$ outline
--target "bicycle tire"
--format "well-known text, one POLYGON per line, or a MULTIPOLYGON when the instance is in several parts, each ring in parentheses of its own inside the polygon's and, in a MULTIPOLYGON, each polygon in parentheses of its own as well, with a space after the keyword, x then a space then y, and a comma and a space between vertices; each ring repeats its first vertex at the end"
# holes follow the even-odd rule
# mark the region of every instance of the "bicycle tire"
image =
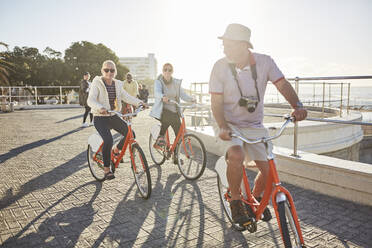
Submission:
POLYGON ((152 134, 150 134, 149 139, 149 149, 151 157, 153 161, 156 165, 162 165, 164 162, 166 158, 164 152, 157 150, 159 149, 154 148, 154 145, 156 141, 157 140, 153 138, 152 134))
POLYGON ((199 178, 203 173, 205 169, 206 165, 206 150, 204 145, 202 141, 196 135, 192 134, 185 134, 184 136, 185 146, 187 150, 185 152, 183 144, 182 139, 178 142, 176 150, 176 157, 178 167, 181 173, 186 179, 191 180, 195 180, 199 178), (187 153, 190 156, 186 156, 187 153))
POLYGON ((281 230, 282 237, 284 244, 286 248, 298 247, 302 247, 302 244, 301 244, 299 235, 296 227, 295 224, 294 218, 292 214, 289 206, 288 201, 283 201, 278 203, 278 212, 281 230))
MULTIPOLYGON (((93 152, 91 147, 92 146, 88 145, 87 150, 87 159, 89 168, 92 175, 96 180, 100 182, 104 181, 105 177, 103 167, 104 169, 103 164, 102 164, 93 160, 93 155, 94 157, 95 152, 93 152)), ((100 156, 101 159, 103 159, 102 152, 100 152, 96 155, 99 156, 100 156)))
POLYGON ((236 223, 233 222, 232 217, 229 200, 228 202, 227 198, 226 200, 225 193, 228 192, 228 188, 223 185, 219 176, 217 176, 217 183, 218 187, 219 197, 225 213, 229 221, 233 227, 235 229, 238 231, 244 231, 245 229, 245 227, 236 223))
POLYGON ((133 156, 133 160, 132 158, 131 161, 132 166, 131 166, 134 178, 140 194, 144 199, 148 199, 150 197, 152 188, 151 183, 151 179, 150 170, 149 170, 147 161, 143 151, 139 145, 137 144, 133 144, 132 147, 132 152, 131 156, 133 156), (133 163, 134 161, 135 165, 133 163), (133 169, 136 168, 136 170, 133 169))

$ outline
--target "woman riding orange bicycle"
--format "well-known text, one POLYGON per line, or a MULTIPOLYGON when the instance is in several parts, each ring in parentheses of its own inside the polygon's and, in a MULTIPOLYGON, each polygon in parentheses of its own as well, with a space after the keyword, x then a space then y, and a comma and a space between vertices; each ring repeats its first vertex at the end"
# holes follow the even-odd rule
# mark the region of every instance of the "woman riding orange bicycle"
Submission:
POLYGON ((177 135, 181 125, 180 116, 179 110, 176 104, 171 103, 170 100, 172 100, 179 103, 181 99, 187 102, 195 102, 194 98, 187 95, 183 90, 181 86, 181 80, 172 77, 173 67, 170 63, 163 64, 163 73, 157 79, 154 84, 154 93, 155 101, 151 111, 150 116, 151 116, 157 119, 161 122, 161 127, 159 135, 157 138, 156 146, 161 146, 165 145, 165 139, 164 135, 169 126, 172 126, 174 132, 177 137, 177 135))
POLYGON ((113 129, 123 135, 122 140, 118 143, 118 148, 121 149, 128 131, 128 128, 125 122, 116 115, 109 116, 108 110, 121 110, 121 100, 137 106, 141 105, 145 105, 142 101, 129 95, 123 88, 122 82, 116 79, 117 72, 115 62, 108 60, 103 62, 101 70, 102 76, 96 76, 93 80, 87 102, 92 109, 92 112, 94 116, 94 125, 104 142, 102 154, 103 154, 105 180, 110 180, 115 178, 114 174, 110 171, 111 151, 113 144, 113 138, 109 129, 113 129))

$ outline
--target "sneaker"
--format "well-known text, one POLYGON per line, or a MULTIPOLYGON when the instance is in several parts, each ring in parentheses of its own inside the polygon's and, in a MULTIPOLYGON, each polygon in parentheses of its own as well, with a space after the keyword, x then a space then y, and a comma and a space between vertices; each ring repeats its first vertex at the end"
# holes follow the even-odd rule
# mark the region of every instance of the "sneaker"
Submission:
POLYGON ((233 222, 242 225, 244 225, 251 222, 251 218, 248 213, 246 209, 243 205, 241 200, 232 200, 230 203, 231 212, 232 214, 232 218, 233 222))
POLYGON ((88 127, 90 125, 87 123, 83 123, 81 127, 88 127))
MULTIPOLYGON (((266 207, 263 213, 263 218, 262 216, 261 220, 267 222, 271 220, 272 218, 271 212, 270 211, 268 207, 266 207)), ((263 197, 255 197, 258 202, 261 202, 262 198, 263 197)))
POLYGON ((93 126, 94 124, 95 123, 91 122, 90 121, 89 126, 93 126))

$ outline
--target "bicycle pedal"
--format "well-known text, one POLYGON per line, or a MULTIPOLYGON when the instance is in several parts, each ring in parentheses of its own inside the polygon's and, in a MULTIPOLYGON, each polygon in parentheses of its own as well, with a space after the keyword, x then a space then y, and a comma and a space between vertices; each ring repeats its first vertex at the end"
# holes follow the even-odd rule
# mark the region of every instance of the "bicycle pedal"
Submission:
POLYGON ((242 224, 245 228, 246 227, 252 224, 253 223, 252 220, 249 221, 242 224))
POLYGON ((253 233, 257 231, 257 224, 254 218, 251 218, 251 220, 243 224, 243 227, 251 233, 253 233))

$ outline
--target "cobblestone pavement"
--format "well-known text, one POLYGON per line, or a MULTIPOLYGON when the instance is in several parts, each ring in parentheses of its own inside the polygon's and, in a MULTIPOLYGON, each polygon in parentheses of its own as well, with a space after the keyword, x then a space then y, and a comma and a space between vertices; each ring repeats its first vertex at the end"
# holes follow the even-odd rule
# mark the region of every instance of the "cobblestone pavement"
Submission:
MULTIPOLYGON (((148 117, 148 112, 143 112, 135 119, 133 127, 137 134, 139 143, 145 151, 150 166, 153 190, 150 199, 145 200, 140 197, 131 174, 127 157, 116 173, 117 179, 102 184, 93 180, 86 161, 87 137, 95 131, 94 127, 80 129, 83 109, 47 109, 22 111, 0 114, 0 166, 1 170, 0 191, 0 246, 7 247, 249 247, 283 247, 275 218, 268 223, 259 222, 257 232, 253 233, 235 231, 227 221, 219 200, 215 173, 213 169, 217 157, 209 153, 207 168, 203 176, 195 182, 186 181, 180 174, 177 167, 168 161, 161 166, 154 165, 148 151, 148 142, 149 128, 155 121, 148 117)), ((285 183, 294 197, 307 247, 372 247, 372 208, 326 196, 285 183)), ((249 172, 250 181, 254 180, 255 172, 249 172)))

